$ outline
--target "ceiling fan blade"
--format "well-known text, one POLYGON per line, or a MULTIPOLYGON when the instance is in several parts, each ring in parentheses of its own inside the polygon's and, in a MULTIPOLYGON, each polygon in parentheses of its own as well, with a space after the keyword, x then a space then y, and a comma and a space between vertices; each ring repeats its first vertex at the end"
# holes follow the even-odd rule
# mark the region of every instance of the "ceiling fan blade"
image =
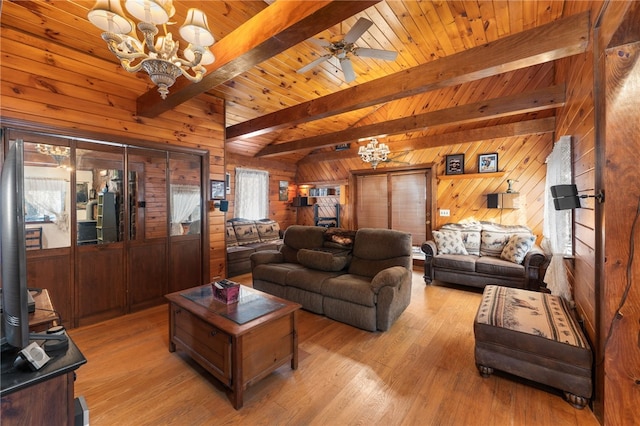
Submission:
POLYGON ((354 70, 353 71, 353 66, 349 58, 342 58, 344 59, 340 59, 340 62, 341 68, 343 72, 345 80, 345 82, 349 83, 355 80, 356 76, 354 70))
POLYGON ((302 74, 308 71, 325 61, 332 57, 332 55, 328 54, 318 58, 310 63, 297 70, 296 72, 302 74))
POLYGON ((322 39, 311 38, 307 40, 321 47, 327 48, 331 46, 331 44, 329 41, 322 39))
POLYGON ((344 42, 348 44, 349 43, 353 43, 364 34, 373 23, 365 18, 360 18, 356 23, 347 33, 344 38, 344 42))
POLYGON ((378 49, 364 48, 358 48, 353 51, 354 55, 362 57, 367 57, 376 59, 380 59, 389 61, 393 61, 397 58, 398 52, 378 49))

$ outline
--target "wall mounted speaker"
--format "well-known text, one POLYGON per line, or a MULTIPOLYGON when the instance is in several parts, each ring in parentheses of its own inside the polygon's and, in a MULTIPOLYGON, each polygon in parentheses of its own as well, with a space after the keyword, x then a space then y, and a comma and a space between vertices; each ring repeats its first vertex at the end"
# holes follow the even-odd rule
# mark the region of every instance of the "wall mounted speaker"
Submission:
POLYGON ((229 208, 229 201, 227 200, 220 200, 220 203, 219 208, 221 212, 227 212, 229 208))

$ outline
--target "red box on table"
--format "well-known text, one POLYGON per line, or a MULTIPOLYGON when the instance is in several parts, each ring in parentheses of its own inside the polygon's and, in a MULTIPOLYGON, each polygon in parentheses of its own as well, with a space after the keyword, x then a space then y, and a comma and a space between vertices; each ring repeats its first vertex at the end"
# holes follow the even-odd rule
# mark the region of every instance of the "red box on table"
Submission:
POLYGON ((223 303, 228 304, 236 303, 238 301, 240 288, 240 284, 227 280, 223 280, 211 283, 213 291, 213 297, 217 300, 223 303))

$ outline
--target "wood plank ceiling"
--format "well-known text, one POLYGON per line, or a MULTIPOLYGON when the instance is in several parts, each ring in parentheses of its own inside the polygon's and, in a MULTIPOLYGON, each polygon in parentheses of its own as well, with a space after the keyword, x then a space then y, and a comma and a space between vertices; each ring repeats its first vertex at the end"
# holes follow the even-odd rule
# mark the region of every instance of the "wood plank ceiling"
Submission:
MULTIPOLYGON (((169 90, 175 94, 192 90, 191 96, 216 96, 226 100, 227 152, 247 156, 275 155, 280 161, 297 162, 311 153, 330 153, 334 144, 351 141, 350 155, 356 154, 358 138, 386 133, 385 143, 403 143, 404 150, 412 146, 406 140, 554 116, 553 108, 562 103, 562 87, 538 95, 527 93, 528 82, 542 79, 554 70, 548 61, 585 50, 589 24, 586 16, 559 27, 553 23, 563 19, 564 1, 549 0, 527 1, 327 1, 321 2, 255 1, 173 1, 177 13, 172 20, 181 24, 189 7, 198 7, 204 11, 217 42, 212 49, 219 61, 207 67, 212 87, 187 88, 187 84, 179 81, 169 90), (295 71, 326 52, 307 38, 311 37, 332 41, 339 40, 360 18, 365 18, 374 23, 356 42, 357 47, 398 51, 395 62, 357 57, 352 60, 357 79, 347 84, 339 68, 330 60, 301 75, 295 71), (514 72, 510 90, 488 85, 488 76, 527 67, 526 72, 514 72), (507 98, 488 103, 490 112, 483 115, 485 107, 473 103, 508 95, 513 111, 506 115, 499 107, 507 98), (459 87, 460 98, 439 99, 438 88, 459 87), (439 110, 438 126, 427 125, 439 110), (299 26, 287 28, 287 22, 297 22, 299 26), (520 93, 530 105, 523 107, 520 93), (395 127, 387 123, 401 119, 395 127), (310 122, 304 116, 314 116, 310 122)), ((1 26, 71 47, 86 56, 86 63, 104 67, 105 62, 119 64, 100 38, 100 31, 87 21, 86 16, 95 3, 91 1, 5 1, 0 19, 1 26)), ((144 73, 132 75, 118 69, 119 74, 128 76, 125 89, 137 93, 139 114, 145 115, 141 109, 157 92, 144 73)))

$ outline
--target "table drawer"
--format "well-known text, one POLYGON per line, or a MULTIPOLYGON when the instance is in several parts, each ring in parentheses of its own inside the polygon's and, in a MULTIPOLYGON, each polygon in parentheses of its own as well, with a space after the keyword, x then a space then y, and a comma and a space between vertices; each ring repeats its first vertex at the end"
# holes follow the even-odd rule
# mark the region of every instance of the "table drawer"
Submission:
POLYGON ((231 337, 227 334, 197 317, 186 310, 176 306, 172 306, 172 314, 175 326, 172 340, 189 352, 192 357, 221 381, 229 385, 232 377, 231 364, 231 337))

